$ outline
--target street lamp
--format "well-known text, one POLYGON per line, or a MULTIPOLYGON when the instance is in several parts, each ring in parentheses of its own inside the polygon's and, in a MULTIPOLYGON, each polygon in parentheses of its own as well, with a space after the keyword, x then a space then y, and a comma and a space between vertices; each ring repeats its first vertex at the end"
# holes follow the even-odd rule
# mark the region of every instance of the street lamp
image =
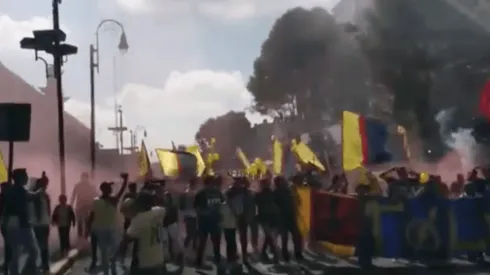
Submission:
POLYGON ((95 47, 92 43, 90 46, 90 88, 91 110, 91 137, 90 145, 91 163, 91 173, 92 179, 94 179, 96 167, 96 151, 95 128, 95 73, 94 69, 96 69, 99 74, 99 32, 102 26, 107 23, 113 23, 119 26, 121 30, 121 34, 120 41, 118 47, 121 53, 126 53, 129 48, 126 35, 125 30, 122 24, 118 21, 111 19, 108 19, 101 21, 97 27, 95 35, 96 35, 96 42, 95 47))
POLYGON ((53 28, 44 30, 33 30, 34 37, 25 37, 19 42, 22 49, 34 50, 37 56, 37 51, 43 51, 53 56, 54 60, 54 77, 56 78, 57 94, 58 128, 59 151, 60 165, 60 180, 61 194, 66 194, 66 180, 65 157, 64 122, 64 100, 62 88, 62 75, 63 57, 75 54, 78 52, 78 48, 73 45, 63 43, 66 39, 66 34, 60 29, 59 16, 59 5, 61 4, 61 0, 52 0, 52 14, 53 28))

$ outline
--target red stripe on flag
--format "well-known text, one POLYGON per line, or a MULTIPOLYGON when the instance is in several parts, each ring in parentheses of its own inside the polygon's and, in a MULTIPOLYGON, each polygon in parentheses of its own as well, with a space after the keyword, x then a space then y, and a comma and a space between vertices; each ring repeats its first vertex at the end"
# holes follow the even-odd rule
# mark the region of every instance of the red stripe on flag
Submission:
POLYGON ((484 116, 488 119, 490 120, 490 81, 486 81, 485 84, 482 89, 481 92, 479 103, 479 110, 480 114, 484 116))
POLYGON ((362 216, 358 199, 356 198, 343 195, 339 195, 323 191, 312 190, 311 212, 311 230, 312 238, 316 241, 326 241, 334 244, 355 246, 357 242, 361 227, 362 216))
POLYGON ((366 122, 364 117, 360 115, 359 118, 359 132, 361 139, 362 146, 363 164, 367 164, 369 161, 368 141, 367 134, 366 126, 366 122))

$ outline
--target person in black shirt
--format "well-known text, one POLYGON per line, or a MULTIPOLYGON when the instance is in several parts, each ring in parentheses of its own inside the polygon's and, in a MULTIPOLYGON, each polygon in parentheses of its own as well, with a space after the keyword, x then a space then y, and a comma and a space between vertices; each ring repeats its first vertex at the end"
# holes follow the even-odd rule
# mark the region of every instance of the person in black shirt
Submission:
POLYGON ((281 224, 280 228, 282 253, 285 261, 289 261, 290 257, 288 249, 289 233, 291 233, 294 247, 294 253, 297 260, 303 260, 302 249, 302 238, 299 231, 296 219, 297 207, 295 198, 286 180, 282 177, 276 177, 274 180, 275 188, 273 192, 274 196, 274 202, 280 208, 281 224))
POLYGON ((280 212, 279 207, 275 204, 274 199, 274 194, 271 188, 271 183, 269 179, 264 179, 260 181, 260 190, 255 196, 255 203, 258 210, 258 214, 257 218, 263 229, 265 236, 261 251, 261 257, 264 261, 268 261, 267 249, 270 248, 274 257, 274 261, 278 262, 278 256, 276 243, 277 235, 279 231, 280 221, 280 212))
POLYGON ((462 174, 457 174, 456 181, 452 183, 450 189, 451 197, 453 198, 457 198, 461 196, 463 194, 465 183, 464 175, 462 174))
POLYGON ((41 257, 42 271, 49 271, 49 247, 48 243, 49 239, 51 208, 51 202, 49 194, 46 191, 49 181, 44 171, 41 178, 37 180, 35 184, 34 191, 40 192, 34 198, 32 204, 34 208, 34 218, 32 222, 34 223, 34 231, 41 257))
POLYGON ((221 233, 220 222, 221 224, 221 204, 225 202, 225 198, 221 191, 217 186, 221 186, 221 182, 217 182, 215 178, 211 176, 204 177, 204 188, 196 194, 193 205, 197 213, 199 240, 196 261, 196 266, 203 266, 203 257, 208 237, 210 235, 213 246, 214 260, 217 264, 220 263, 221 257, 220 251, 221 233))
POLYGON ((248 182, 246 178, 236 178, 231 188, 227 190, 226 195, 226 199, 229 201, 232 212, 236 215, 238 230, 240 240, 242 256, 242 261, 245 262, 247 261, 248 233, 248 229, 252 222, 255 217, 255 205, 253 200, 253 196, 250 190, 247 188, 248 182))
POLYGON ((6 236, 9 240, 12 251, 12 258, 9 264, 9 270, 11 275, 19 275, 19 261, 22 249, 23 247, 26 251, 27 249, 28 257, 25 268, 34 274, 36 269, 36 262, 38 254, 36 244, 35 238, 32 226, 29 221, 28 204, 38 194, 28 191, 25 187, 28 181, 28 177, 26 169, 14 169, 12 176, 14 183, 7 191, 5 197, 4 221, 6 228, 6 236))
POLYGON ((5 183, 1 183, 0 200, 0 215, 2 223, 1 224, 1 233, 4 240, 4 263, 3 268, 4 274, 8 275, 8 268, 11 257, 11 250, 9 242, 7 237, 6 236, 6 227, 4 222, 5 220, 5 203, 6 197, 5 197, 9 187, 12 185, 8 182, 3 182, 5 183))
POLYGON ((52 217, 52 224, 58 227, 58 233, 60 248, 61 252, 63 256, 67 256, 70 248, 71 248, 70 239, 70 228, 75 226, 76 222, 75 213, 73 207, 67 203, 67 199, 66 195, 59 195, 59 203, 55 206, 52 217))

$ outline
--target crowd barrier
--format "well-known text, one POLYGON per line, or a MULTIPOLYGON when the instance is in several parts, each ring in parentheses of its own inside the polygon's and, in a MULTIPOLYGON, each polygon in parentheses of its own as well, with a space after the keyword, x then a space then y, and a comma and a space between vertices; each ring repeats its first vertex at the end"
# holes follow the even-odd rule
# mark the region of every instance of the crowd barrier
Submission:
POLYGON ((357 198, 308 188, 298 188, 296 192, 299 204, 298 211, 298 222, 301 233, 311 241, 320 244, 332 252, 341 256, 354 256, 362 234, 369 234, 374 244, 374 256, 411 259, 422 253, 426 255, 438 255, 457 256, 473 252, 490 252, 490 194, 480 198, 439 199, 431 200, 420 198, 414 198, 402 203, 394 203, 383 197, 377 198, 366 203, 363 211, 357 198))

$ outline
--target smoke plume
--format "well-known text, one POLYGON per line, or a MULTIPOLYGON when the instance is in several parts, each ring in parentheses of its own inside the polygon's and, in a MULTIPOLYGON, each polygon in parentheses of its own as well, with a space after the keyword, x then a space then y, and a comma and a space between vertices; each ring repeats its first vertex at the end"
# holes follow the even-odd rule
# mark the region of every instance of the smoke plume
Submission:
POLYGON ((458 126, 455 128, 451 127, 451 124, 454 119, 456 108, 449 108, 441 111, 436 115, 435 119, 439 125, 439 133, 441 138, 445 145, 458 154, 462 165, 463 170, 467 171, 472 169, 475 166, 479 164, 478 157, 479 143, 475 139, 473 135, 473 128, 460 127, 458 126))

